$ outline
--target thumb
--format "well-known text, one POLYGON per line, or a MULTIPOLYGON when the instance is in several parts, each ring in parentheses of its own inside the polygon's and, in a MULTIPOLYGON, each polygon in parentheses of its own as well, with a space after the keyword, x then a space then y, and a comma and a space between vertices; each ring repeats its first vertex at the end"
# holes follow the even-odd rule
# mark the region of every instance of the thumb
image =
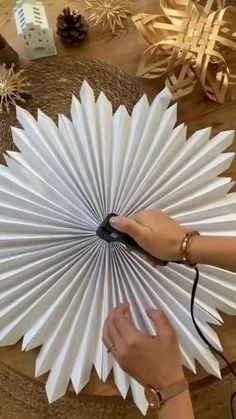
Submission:
POLYGON ((130 307, 129 303, 125 302, 126 303, 121 303, 116 307, 117 311, 119 308, 119 310, 123 315, 127 317, 128 313, 129 313, 130 307))
POLYGON ((162 310, 158 309, 154 310, 155 309, 149 309, 145 311, 147 312, 147 314, 154 324, 157 332, 159 336, 164 336, 168 337, 176 335, 175 334, 175 332, 170 322, 165 314, 162 310))
POLYGON ((130 218, 126 217, 114 216, 116 217, 111 217, 109 221, 112 227, 121 232, 129 235, 134 239, 137 241, 140 241, 140 239, 143 235, 144 234, 146 229, 138 223, 130 218))

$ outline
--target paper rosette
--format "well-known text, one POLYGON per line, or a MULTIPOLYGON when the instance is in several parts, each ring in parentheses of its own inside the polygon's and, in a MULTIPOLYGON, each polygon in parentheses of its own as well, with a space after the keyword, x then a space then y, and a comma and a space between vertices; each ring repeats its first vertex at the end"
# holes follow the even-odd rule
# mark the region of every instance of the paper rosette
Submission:
MULTIPOLYGON (((13 139, 20 152, 8 152, 6 160, 7 166, 0 167, 0 345, 13 345, 23 336, 23 351, 42 346, 36 361, 36 376, 49 372, 46 387, 49 402, 53 401, 64 395, 70 379, 77 394, 88 382, 93 364, 101 380, 106 380, 112 368, 115 382, 122 396, 126 397, 130 386, 137 407, 145 414, 147 406, 142 386, 123 372, 102 344, 102 327, 109 312, 120 302, 130 301, 133 324, 146 333, 154 333, 154 329, 144 310, 148 307, 161 307, 177 331, 184 365, 195 372, 195 358, 211 374, 220 376, 219 364, 195 331, 190 314, 190 298, 194 275, 190 268, 172 263, 165 267, 154 268, 135 253, 131 253, 118 243, 107 243, 96 236, 96 229, 108 213, 113 212, 123 215, 129 215, 145 208, 159 207, 189 229, 199 229, 203 234, 236 236, 236 193, 229 193, 232 183, 229 178, 217 176, 230 167, 234 153, 221 153, 233 142, 233 131, 223 132, 210 139, 211 129, 201 129, 186 141, 186 128, 184 124, 176 126, 176 104, 168 108, 171 96, 167 89, 163 90, 150 105, 145 94, 138 102, 130 116, 123 105, 113 114, 111 104, 102 92, 96 102, 91 88, 85 81, 81 90, 81 102, 73 97, 71 110, 72 122, 63 115, 59 116, 58 126, 39 109, 37 122, 26 110, 17 107, 17 117, 24 129, 12 128, 13 139)), ((196 299, 195 314, 200 327, 211 343, 221 350, 219 339, 209 324, 221 324, 222 320, 218 310, 231 314, 236 312, 235 274, 216 268, 201 265, 199 286, 196 299)))

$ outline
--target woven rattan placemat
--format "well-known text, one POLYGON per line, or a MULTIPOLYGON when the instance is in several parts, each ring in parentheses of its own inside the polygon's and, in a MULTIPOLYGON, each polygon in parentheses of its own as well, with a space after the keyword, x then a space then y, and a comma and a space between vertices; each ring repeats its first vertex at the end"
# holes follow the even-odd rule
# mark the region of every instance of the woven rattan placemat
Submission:
MULTIPOLYGON (((92 60, 70 56, 64 58, 58 57, 51 57, 41 60, 32 62, 24 69, 31 85, 29 92, 33 95, 32 99, 28 100, 23 106, 36 116, 38 107, 57 122, 57 117, 59 113, 66 114, 69 118, 71 99, 72 94, 78 96, 82 82, 86 79, 89 83, 97 95, 102 90, 113 105, 114 112, 122 103, 130 113, 133 107, 143 93, 138 81, 113 65, 93 59, 92 60)), ((2 153, 6 150, 14 150, 11 135, 11 126, 18 126, 14 108, 12 108, 10 113, 0 115, 0 164, 4 161, 2 153)))

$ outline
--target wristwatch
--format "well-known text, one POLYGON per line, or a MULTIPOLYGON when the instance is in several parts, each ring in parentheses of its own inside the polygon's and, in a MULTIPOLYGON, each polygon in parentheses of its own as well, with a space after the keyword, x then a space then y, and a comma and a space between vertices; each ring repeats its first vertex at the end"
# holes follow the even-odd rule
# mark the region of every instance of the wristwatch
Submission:
POLYGON ((159 389, 156 389, 150 386, 145 387, 145 395, 150 407, 158 409, 160 409, 165 402, 171 398, 183 392, 188 389, 188 384, 185 378, 184 378, 167 387, 159 389))

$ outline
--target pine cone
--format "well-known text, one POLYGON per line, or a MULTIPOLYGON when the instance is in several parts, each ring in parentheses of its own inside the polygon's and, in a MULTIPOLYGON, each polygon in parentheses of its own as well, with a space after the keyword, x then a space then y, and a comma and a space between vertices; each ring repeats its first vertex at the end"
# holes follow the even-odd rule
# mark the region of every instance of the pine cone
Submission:
POLYGON ((73 45, 79 44, 82 40, 86 37, 88 29, 88 25, 82 15, 75 11, 71 11, 69 7, 63 9, 63 12, 58 16, 57 21, 57 33, 60 37, 62 41, 68 44, 73 45))

